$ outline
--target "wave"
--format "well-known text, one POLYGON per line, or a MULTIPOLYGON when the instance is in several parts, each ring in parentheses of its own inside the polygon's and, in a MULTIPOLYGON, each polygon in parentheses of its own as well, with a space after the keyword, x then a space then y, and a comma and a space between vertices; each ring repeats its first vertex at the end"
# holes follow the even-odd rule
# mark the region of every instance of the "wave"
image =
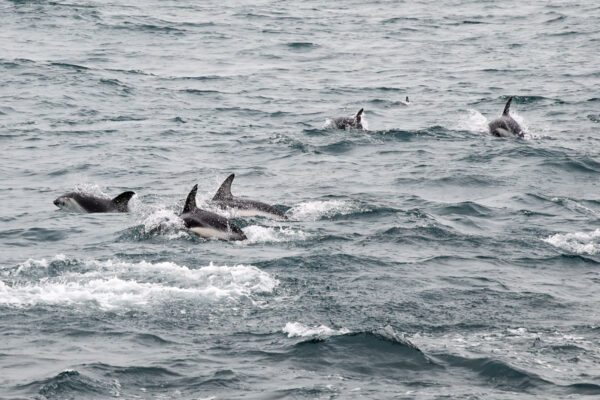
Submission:
POLYGON ((28 260, 15 268, 3 271, 3 278, 0 282, 0 305, 12 307, 31 307, 39 305, 87 305, 96 306, 102 309, 132 308, 181 299, 200 301, 238 300, 245 298, 252 300, 253 296, 258 294, 271 293, 280 282, 276 279, 252 265, 218 266, 211 264, 197 268, 190 268, 170 262, 151 263, 146 261, 130 262, 117 259, 104 261, 92 260, 81 261, 68 259, 62 254, 51 260, 28 260))

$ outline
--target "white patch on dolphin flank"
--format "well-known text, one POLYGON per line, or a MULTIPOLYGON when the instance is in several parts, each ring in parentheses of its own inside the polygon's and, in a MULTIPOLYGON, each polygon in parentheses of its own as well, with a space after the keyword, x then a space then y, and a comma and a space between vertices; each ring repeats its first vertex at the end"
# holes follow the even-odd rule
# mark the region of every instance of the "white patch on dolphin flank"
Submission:
POLYGON ((212 228, 202 227, 193 227, 188 230, 204 238, 215 238, 224 240, 228 240, 232 238, 232 234, 227 231, 223 231, 212 228))
POLYGON ((75 199, 68 197, 63 197, 59 203, 59 207, 62 209, 75 212, 85 213, 87 212, 75 199))

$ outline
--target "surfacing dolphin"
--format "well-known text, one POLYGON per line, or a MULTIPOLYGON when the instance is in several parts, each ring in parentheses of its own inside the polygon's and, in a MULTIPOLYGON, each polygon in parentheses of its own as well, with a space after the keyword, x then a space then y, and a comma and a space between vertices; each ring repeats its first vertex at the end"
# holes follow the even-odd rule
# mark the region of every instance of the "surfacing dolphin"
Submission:
POLYGON ((128 203, 135 192, 131 191, 126 191, 112 199, 94 196, 89 194, 73 192, 67 193, 54 200, 54 204, 61 209, 71 211, 89 213, 114 212, 128 212, 128 203))
POLYGON ((362 121, 363 107, 352 117, 341 117, 335 118, 332 122, 332 126, 337 129, 363 129, 362 121))
POLYGON ((508 100, 505 106, 503 113, 501 117, 496 119, 489 123, 489 130, 492 135, 498 137, 517 137, 524 138, 524 133, 522 129, 518 123, 509 115, 509 111, 512 99, 512 95, 508 100))
POLYGON ((186 228, 202 237, 207 238, 213 237, 218 239, 227 240, 244 240, 248 238, 238 226, 231 222, 226 218, 215 213, 207 211, 197 208, 195 201, 198 185, 195 185, 187 197, 182 213, 180 216, 184 221, 186 228))
POLYGON ((230 174, 219 188, 212 199, 212 203, 223 209, 234 209, 241 217, 258 216, 272 218, 280 218, 287 219, 283 212, 276 208, 268 204, 253 200, 245 199, 233 196, 231 192, 231 186, 235 176, 235 174, 230 174))

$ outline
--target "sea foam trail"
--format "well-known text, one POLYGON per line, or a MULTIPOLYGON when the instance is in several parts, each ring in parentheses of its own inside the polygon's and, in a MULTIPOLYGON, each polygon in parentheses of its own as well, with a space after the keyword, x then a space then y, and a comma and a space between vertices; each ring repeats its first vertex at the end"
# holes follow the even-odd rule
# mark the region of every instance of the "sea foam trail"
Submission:
POLYGON ((315 221, 322 218, 330 218, 337 215, 347 215, 355 212, 366 211, 358 204, 354 202, 346 200, 328 200, 324 201, 312 201, 300 203, 292 207, 288 212, 292 219, 301 220, 311 220, 315 221))
POLYGON ((267 273, 251 265, 219 266, 211 264, 193 269, 170 262, 152 263, 143 261, 139 262, 130 262, 119 260, 98 261, 92 260, 81 262, 68 260, 62 255, 52 260, 29 260, 19 266, 8 275, 5 270, 3 275, 10 279, 0 281, 0 304, 4 305, 25 307, 40 304, 59 305, 94 304, 103 309, 143 306, 151 303, 182 299, 209 301, 217 301, 222 299, 235 300, 243 298, 251 298, 255 294, 272 292, 279 282, 267 273), (52 274, 43 272, 53 270, 52 274))
POLYGON ((241 245, 257 243, 274 243, 295 241, 308 239, 309 235, 301 230, 295 230, 289 227, 269 227, 254 225, 243 228, 243 230, 248 239, 237 243, 241 245))
POLYGON ((596 229, 595 231, 586 233, 585 232, 581 232, 562 234, 556 234, 542 240, 547 243, 551 244, 553 246, 572 253, 594 255, 600 253, 600 229, 596 229))

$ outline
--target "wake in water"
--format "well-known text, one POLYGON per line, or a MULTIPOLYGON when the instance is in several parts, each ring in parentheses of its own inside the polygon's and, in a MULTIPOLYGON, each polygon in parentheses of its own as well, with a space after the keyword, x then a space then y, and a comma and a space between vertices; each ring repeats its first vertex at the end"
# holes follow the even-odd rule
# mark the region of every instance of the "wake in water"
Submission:
POLYGON ((0 282, 0 304, 15 307, 32 307, 37 305, 98 307, 105 310, 116 309, 143 308, 147 306, 184 299, 189 301, 208 302, 224 300, 238 301, 242 298, 252 299, 255 294, 271 293, 280 282, 267 273, 251 265, 218 266, 212 264, 191 268, 171 262, 150 263, 145 261, 135 262, 113 259, 104 261, 69 259, 63 255, 58 255, 52 259, 29 260, 11 269, 1 270, 6 279, 0 282))

